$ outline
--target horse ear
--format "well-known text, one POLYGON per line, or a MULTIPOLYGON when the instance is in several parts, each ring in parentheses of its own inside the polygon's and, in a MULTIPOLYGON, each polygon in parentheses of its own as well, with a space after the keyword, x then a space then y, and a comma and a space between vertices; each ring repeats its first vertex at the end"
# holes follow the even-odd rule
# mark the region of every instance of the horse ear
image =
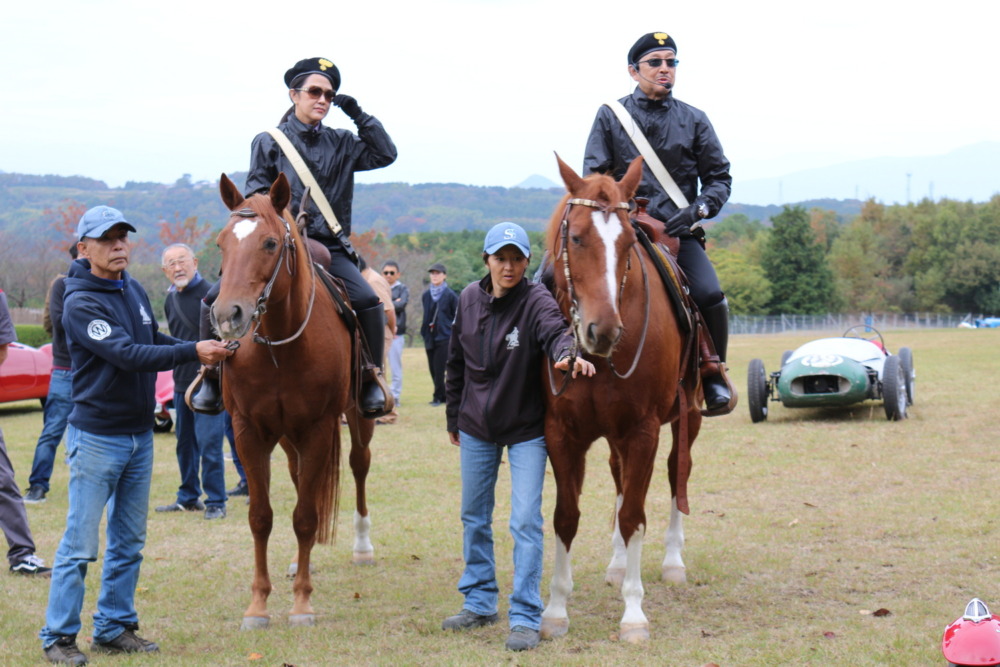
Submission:
POLYGON ((277 179, 272 183, 269 194, 274 209, 280 213, 284 211, 288 207, 291 197, 291 192, 289 183, 284 173, 280 172, 277 179))
POLYGON ((559 157, 558 153, 555 153, 560 174, 567 189, 571 194, 577 192, 583 187, 583 179, 568 165, 559 157))
POLYGON ((224 172, 220 178, 220 194, 223 201, 228 210, 233 211, 237 210, 245 199, 236 186, 228 177, 224 172))
POLYGON ((619 185, 626 201, 631 199, 634 195, 642 179, 642 168, 643 160, 642 156, 638 156, 631 163, 625 175, 619 183, 619 185))

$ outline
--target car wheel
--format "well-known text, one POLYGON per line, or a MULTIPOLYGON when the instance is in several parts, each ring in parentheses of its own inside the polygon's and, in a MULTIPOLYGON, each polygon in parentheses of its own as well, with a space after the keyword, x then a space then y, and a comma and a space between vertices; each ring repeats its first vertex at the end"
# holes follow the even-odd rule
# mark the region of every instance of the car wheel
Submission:
POLYGON ((787 350, 782 353, 780 364, 780 368, 783 368, 786 364, 789 358, 793 352, 792 350, 787 350))
POLYGON ((912 405, 914 400, 914 386, 915 374, 913 366, 913 359, 911 350, 907 347, 903 347, 898 350, 898 355, 900 359, 900 363, 904 376, 904 382, 906 389, 908 405, 912 405))
POLYGON ((751 359, 748 371, 748 401, 750 414, 752 422, 756 423, 766 420, 768 408, 767 403, 769 397, 767 375, 763 362, 759 359, 751 359))
POLYGON ((156 433, 166 433, 171 431, 173 424, 173 419, 168 413, 164 415, 154 415, 154 424, 153 431, 156 433))
POLYGON ((883 368, 882 389, 882 395, 886 416, 891 422, 907 418, 907 401, 905 381, 900 356, 891 356, 886 358, 883 368))

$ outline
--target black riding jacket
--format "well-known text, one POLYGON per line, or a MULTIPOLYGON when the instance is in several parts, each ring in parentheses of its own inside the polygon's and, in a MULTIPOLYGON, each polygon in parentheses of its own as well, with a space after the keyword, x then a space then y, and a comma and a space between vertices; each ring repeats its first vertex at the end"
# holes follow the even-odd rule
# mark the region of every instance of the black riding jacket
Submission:
MULTIPOLYGON (((305 124, 292 115, 278 127, 291 141, 300 154, 325 195, 346 236, 350 235, 355 172, 375 169, 391 165, 397 157, 396 147, 380 122, 369 114, 363 112, 356 122, 358 130, 357 135, 345 129, 333 129, 320 124, 314 127, 305 124)), ((245 196, 268 191, 280 172, 284 172, 291 186, 292 196, 291 208, 296 211, 305 188, 293 167, 269 133, 265 132, 256 136, 252 142, 250 166, 245 188, 245 196)), ((309 207, 308 235, 331 248, 340 245, 314 202, 309 207)))
MULTIPOLYGON (((730 196, 732 180, 729 172, 730 164, 724 153, 720 142, 706 114, 700 110, 670 96, 661 101, 651 100, 637 87, 633 94, 619 100, 629 112, 690 204, 699 196, 708 204, 710 218, 717 214, 730 196)), ((583 171, 585 175, 595 172, 606 173, 620 180, 639 152, 612 110, 606 106, 600 106, 586 145, 583 171)), ((643 177, 636 196, 649 199, 647 211, 654 218, 666 222, 678 209, 656 179, 648 165, 643 165, 643 177)), ((674 237, 690 234, 685 225, 666 230, 674 237)))

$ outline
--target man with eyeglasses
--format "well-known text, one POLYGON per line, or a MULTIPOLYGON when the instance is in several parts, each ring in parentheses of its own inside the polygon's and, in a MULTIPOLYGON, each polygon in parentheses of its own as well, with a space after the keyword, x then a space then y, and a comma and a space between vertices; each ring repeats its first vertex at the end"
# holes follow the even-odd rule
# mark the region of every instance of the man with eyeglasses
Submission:
MULTIPOLYGON (((725 362, 728 337, 728 305, 714 269, 704 249, 704 233, 700 221, 717 215, 729 197, 731 189, 730 165, 712 125, 704 112, 677 99, 672 95, 678 67, 677 46, 673 37, 662 31, 641 36, 628 52, 628 73, 638 85, 633 93, 619 100, 643 134, 689 204, 684 207, 677 205, 652 172, 648 160, 643 169, 643 178, 635 197, 649 199, 647 213, 664 223, 667 233, 680 239, 679 263, 688 279, 692 296, 702 315, 721 362, 725 362)), ((611 108, 605 105, 599 109, 586 145, 583 171, 606 173, 620 180, 629 165, 640 153, 629 134, 611 108)), ((732 394, 721 374, 703 378, 707 414, 724 414, 732 409, 732 394)))
POLYGON ((397 408, 400 404, 403 378, 402 357, 405 346, 406 322, 406 307, 410 298, 408 286, 401 281, 401 269, 396 261, 387 261, 383 266, 382 273, 390 285, 392 298, 396 319, 396 327, 395 334, 390 347, 389 360, 391 375, 391 388, 397 408))
MULTIPOLYGON (((225 416, 195 413, 185 404, 184 393, 199 371, 198 362, 186 362, 173 368, 174 387, 174 405, 176 413, 176 452, 181 482, 178 488, 175 501, 156 507, 156 512, 204 511, 204 518, 208 520, 226 518, 225 466, 223 456, 225 416), (205 495, 205 503, 200 500, 203 491, 205 495)), ((190 246, 182 243, 173 243, 163 251, 161 261, 163 273, 171 283, 164 305, 164 310, 171 335, 181 340, 196 341, 201 339, 199 323, 201 302, 212 285, 202 277, 198 270, 198 260, 190 246)))

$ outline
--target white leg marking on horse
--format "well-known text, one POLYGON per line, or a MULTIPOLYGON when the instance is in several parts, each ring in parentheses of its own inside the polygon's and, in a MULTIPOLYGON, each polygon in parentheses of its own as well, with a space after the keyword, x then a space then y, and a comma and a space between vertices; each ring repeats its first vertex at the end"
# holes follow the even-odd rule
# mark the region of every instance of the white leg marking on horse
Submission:
POLYGON ((605 220, 605 214, 600 211, 593 211, 592 217, 593 224, 605 245, 605 251, 606 265, 605 270, 609 297, 613 311, 617 313, 616 294, 616 278, 615 271, 617 264, 617 254, 615 242, 622 232, 622 225, 617 215, 610 215, 605 220))
POLYGON ((684 544, 683 516, 677 507, 676 498, 672 498, 670 522, 665 535, 665 542, 666 552, 661 568, 662 579, 674 583, 686 583, 686 571, 682 556, 682 552, 684 544))
POLYGON ((353 523, 355 536, 353 550, 353 562, 359 564, 374 564, 373 550, 373 546, 370 540, 370 532, 371 524, 370 515, 363 517, 355 510, 353 523))
POLYGON ((567 607, 568 599, 573 589, 572 571, 569 553, 562 541, 557 535, 555 549, 555 561, 552 578, 550 584, 550 597, 549 602, 542 614, 542 624, 541 633, 542 637, 548 639, 566 634, 569 625, 567 607))
POLYGON ((621 621, 622 626, 644 626, 648 628, 648 620, 642 610, 642 602, 644 595, 644 591, 641 579, 641 559, 643 538, 645 526, 640 525, 630 539, 626 548, 627 560, 625 577, 621 591, 625 604, 625 611, 621 621))
POLYGON ((246 237, 253 233, 258 225, 258 221, 255 219, 244 219, 246 220, 241 220, 234 224, 233 228, 233 232, 239 242, 241 241, 246 237))
POLYGON ((612 546, 612 557, 607 567, 605 579, 606 583, 619 587, 623 584, 626 565, 626 549, 624 540, 621 535, 618 516, 620 510, 623 502, 623 496, 619 494, 616 500, 614 516, 614 523, 611 542, 612 546))

